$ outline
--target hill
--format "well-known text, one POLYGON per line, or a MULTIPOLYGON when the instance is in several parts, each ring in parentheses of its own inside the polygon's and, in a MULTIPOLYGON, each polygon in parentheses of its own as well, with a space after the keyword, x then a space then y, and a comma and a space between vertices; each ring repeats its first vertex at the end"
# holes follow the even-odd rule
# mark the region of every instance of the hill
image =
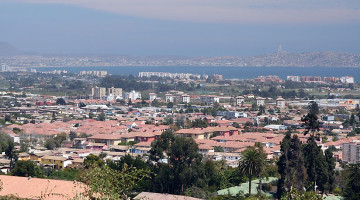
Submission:
POLYGON ((5 42, 0 42, 0 55, 3 56, 8 56, 21 55, 25 53, 23 51, 18 49, 10 44, 5 42))

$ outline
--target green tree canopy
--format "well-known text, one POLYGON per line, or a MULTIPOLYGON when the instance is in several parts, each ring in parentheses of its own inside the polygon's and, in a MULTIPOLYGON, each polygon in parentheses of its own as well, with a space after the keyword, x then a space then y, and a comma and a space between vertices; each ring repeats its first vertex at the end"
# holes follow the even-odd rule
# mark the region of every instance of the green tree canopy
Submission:
POLYGON ((39 167, 35 162, 28 160, 26 161, 20 160, 16 162, 15 167, 11 172, 12 175, 17 176, 21 176, 28 177, 26 176, 37 177, 41 177, 43 176, 39 167))
POLYGON ((155 169, 156 176, 154 182, 158 186, 155 190, 159 192, 164 192, 178 194, 184 193, 186 189, 198 184, 198 181, 203 180, 204 176, 204 172, 202 166, 202 155, 198 151, 198 146, 192 138, 184 138, 179 136, 175 136, 172 132, 167 131, 162 134, 158 140, 152 143, 152 147, 150 151, 150 160, 157 162, 155 169))
POLYGON ((307 180, 307 186, 309 190, 313 190, 317 189, 323 192, 326 190, 329 181, 328 164, 326 161, 325 155, 321 149, 321 147, 317 145, 316 141, 314 136, 311 136, 303 147, 304 162, 308 177, 307 180))
POLYGON ((62 98, 58 98, 56 102, 57 105, 66 105, 66 103, 64 99, 62 98))
POLYGON ((242 153, 241 158, 239 164, 239 168, 242 173, 246 175, 249 179, 249 194, 251 197, 251 182, 253 177, 259 177, 262 171, 265 164, 265 157, 260 150, 254 147, 249 147, 244 151, 242 153))
POLYGON ((360 199, 360 165, 358 164, 353 164, 351 165, 350 165, 348 170, 349 172, 349 174, 347 178, 347 182, 343 192, 343 197, 345 197, 345 200, 356 200, 360 199))
POLYGON ((284 138, 281 143, 281 155, 277 164, 278 166, 278 171, 281 177, 278 181, 277 196, 279 198, 283 196, 286 192, 293 188, 297 189, 297 191, 304 191, 306 177, 306 173, 304 165, 304 160, 302 152, 302 145, 297 135, 292 136, 288 133, 284 138))

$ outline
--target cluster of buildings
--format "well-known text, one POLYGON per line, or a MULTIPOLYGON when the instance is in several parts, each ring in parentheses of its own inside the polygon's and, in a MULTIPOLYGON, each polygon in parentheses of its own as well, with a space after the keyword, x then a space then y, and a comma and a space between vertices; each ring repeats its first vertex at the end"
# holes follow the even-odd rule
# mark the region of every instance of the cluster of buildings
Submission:
MULTIPOLYGON (((91 91, 90 97, 94 99, 101 99, 107 101, 112 101, 120 99, 129 99, 133 100, 142 99, 141 93, 134 90, 129 92, 123 92, 122 88, 118 88, 110 87, 112 88, 98 87, 93 87, 91 91)), ((157 97, 153 98, 154 99, 157 97)))
POLYGON ((307 82, 322 83, 320 82, 329 83, 339 83, 337 82, 346 83, 354 83, 354 77, 348 76, 340 77, 323 77, 323 78, 320 76, 287 76, 287 79, 285 80, 296 82, 307 82))
POLYGON ((1 72, 25 72, 36 73, 37 71, 36 69, 30 68, 15 68, 11 67, 8 65, 4 63, 2 63, 1 66, 1 72))
POLYGON ((10 71, 10 70, 9 66, 3 63, 2 65, 1 63, 1 71, 4 72, 10 71))
POLYGON ((196 78, 200 79, 201 77, 201 76, 197 74, 183 73, 179 73, 161 72, 139 72, 139 77, 156 77, 171 78, 188 79, 196 78))
POLYGON ((123 99, 123 93, 122 88, 118 88, 110 87, 112 88, 99 87, 95 87, 91 89, 91 97, 95 99, 104 99, 108 101, 110 101, 118 99, 123 99))
MULTIPOLYGON (((0 93, 0 98, 11 105, 0 108, 0 116, 4 119, 8 116, 13 117, 3 124, 2 131, 10 136, 17 144, 26 141, 30 144, 28 152, 19 154, 19 160, 32 160, 46 167, 55 169, 74 168, 82 168, 85 157, 91 154, 98 155, 105 153, 105 159, 118 160, 125 155, 140 156, 145 160, 150 152, 152 142, 157 140, 164 131, 171 130, 177 135, 183 137, 193 138, 198 145, 200 153, 214 160, 224 160, 229 166, 236 167, 241 157, 241 152, 258 142, 262 144, 269 160, 280 156, 280 143, 289 127, 297 134, 302 142, 306 142, 309 136, 304 136, 302 117, 308 112, 307 107, 310 101, 303 99, 265 98, 251 94, 240 96, 227 96, 221 93, 197 93, 187 94, 182 91, 171 91, 156 93, 143 94, 147 99, 142 99, 142 93, 134 91, 125 92, 120 88, 92 87, 90 98, 84 99, 62 97, 69 104, 65 105, 56 105, 56 100, 61 97, 16 93, 9 94, 5 92, 0 93), (76 134, 74 138, 69 137, 60 147, 50 151, 42 146, 48 139, 65 133, 68 136, 76 134), (207 127, 199 128, 192 125, 200 120, 207 123, 207 127), (144 102, 146 107, 134 106, 144 102), (152 105, 154 100, 158 101, 157 105, 152 105), (214 111, 215 106, 222 108, 214 111), (129 106, 130 99, 133 105, 129 106)), ((337 135, 337 140, 327 136, 327 141, 317 141, 323 150, 334 147, 339 151, 333 152, 336 158, 348 163, 360 163, 360 136, 348 137, 353 128, 344 126, 342 121, 350 119, 350 114, 338 113, 339 110, 351 111, 360 103, 358 99, 317 99, 318 107, 326 109, 328 113, 321 116, 319 133, 323 135, 329 131, 337 135)), ((350 83, 354 81, 353 77, 336 77, 298 76, 288 76, 287 80, 309 82, 339 82, 350 83)), ((199 76, 190 74, 154 72, 140 72, 139 77, 149 77, 154 76, 187 79, 199 76)), ((253 80, 257 82, 271 82, 279 83, 283 81, 277 76, 262 76, 253 80)), ((9 170, 9 161, 4 155, 0 155, 0 170, 6 174, 9 170)), ((103 76, 100 72, 93 71, 79 74, 84 75, 103 76)), ((214 78, 218 80, 223 78, 219 75, 199 77, 202 78, 214 78)), ((359 121, 359 117, 354 120, 359 121)))
POLYGON ((50 71, 46 71, 41 73, 55 74, 59 75, 62 74, 67 74, 68 73, 67 70, 54 70, 50 71))
POLYGON ((258 77, 253 79, 255 83, 256 82, 268 82, 281 83, 283 82, 281 78, 278 77, 280 76, 269 75, 267 76, 258 76, 258 77))
MULTIPOLYGON (((21 97, 16 100, 25 106, 20 107, 4 108, 0 110, 1 117, 17 112, 19 116, 32 115, 33 122, 23 117, 13 119, 18 123, 23 123, 23 125, 14 124, 3 127, 3 131, 11 136, 17 142, 28 140, 33 147, 27 152, 20 155, 20 159, 30 159, 49 167, 60 169, 68 167, 83 167, 82 162, 87 155, 103 152, 107 154, 106 159, 116 160, 125 154, 138 155, 147 155, 151 147, 151 142, 158 139, 163 132, 170 129, 170 125, 164 125, 167 118, 172 118, 175 122, 183 118, 191 123, 198 119, 204 120, 210 125, 206 128, 189 128, 184 127, 174 133, 183 137, 192 137, 199 145, 199 152, 206 155, 215 160, 223 159, 231 166, 237 166, 242 151, 256 142, 260 142, 265 148, 268 158, 272 158, 278 156, 280 152, 280 143, 288 126, 295 127, 304 143, 308 136, 303 135, 301 118, 308 101, 287 101, 280 97, 275 100, 267 98, 247 96, 239 96, 235 98, 235 105, 219 102, 220 96, 204 95, 199 98, 201 102, 207 102, 209 106, 192 105, 193 109, 201 110, 216 103, 228 109, 224 111, 219 111, 212 115, 207 115, 201 112, 181 113, 180 109, 187 109, 178 105, 173 108, 160 107, 162 108, 150 107, 129 109, 125 106, 106 106, 108 101, 101 99, 73 100, 73 104, 58 106, 54 104, 56 97, 36 96, 21 97), (63 144, 61 148, 54 150, 47 150, 37 144, 62 133, 68 134, 75 132, 78 137, 63 144), (288 112, 289 118, 280 124, 275 123, 281 119, 277 113, 259 113, 250 109, 253 104, 275 110, 288 112), (95 117, 104 112, 106 116, 106 121, 100 121, 93 119, 79 120, 75 118, 89 118, 91 112, 95 117), (37 102, 49 101, 48 104, 37 106, 37 102), (298 108, 294 110, 288 110, 288 105, 298 108), (84 102, 87 106, 79 107, 79 102, 84 102), (252 131, 246 131, 250 123, 252 131), (70 116, 74 117, 69 120, 64 120, 70 116), (132 142, 134 145, 125 145, 132 142), (215 149, 222 149, 220 152, 215 149)), ((335 115, 321 117, 321 133, 330 130, 339 134, 339 140, 326 143, 318 142, 325 149, 332 145, 344 151, 336 154, 337 158, 350 162, 357 162, 360 146, 352 143, 358 141, 357 137, 349 138, 345 136, 352 130, 343 127, 339 119, 347 116, 335 115), (350 146, 343 146, 350 142, 350 146)), ((353 109, 357 101, 331 100, 333 103, 318 100, 318 105, 334 111, 340 107, 346 109, 353 109)), ((159 99, 155 93, 151 93, 149 98, 171 103, 172 98, 182 98, 182 102, 190 102, 192 96, 184 94, 179 96, 167 94, 164 99, 159 99)), ((4 158, 0 158, 0 169, 6 173, 8 161, 4 158)), ((116 93, 116 88, 106 88, 100 92, 116 93)), ((12 98, 4 95, 3 98, 12 98)))
POLYGON ((87 75, 99 77, 104 77, 108 75, 107 71, 80 71, 80 73, 78 74, 83 75, 87 75))

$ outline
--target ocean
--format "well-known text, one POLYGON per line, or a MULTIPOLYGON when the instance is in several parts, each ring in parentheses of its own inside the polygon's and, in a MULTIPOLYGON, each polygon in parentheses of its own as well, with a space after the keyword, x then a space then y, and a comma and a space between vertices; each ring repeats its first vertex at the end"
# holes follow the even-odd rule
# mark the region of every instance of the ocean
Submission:
POLYGON ((360 80, 360 68, 328 67, 230 67, 184 66, 145 66, 113 66, 111 67, 47 67, 35 68, 39 71, 64 70, 66 70, 71 73, 78 73, 81 71, 106 71, 111 74, 118 75, 127 75, 131 74, 137 76, 139 72, 165 72, 178 73, 205 74, 209 75, 214 74, 220 74, 227 79, 251 79, 259 76, 276 75, 285 80, 287 76, 313 76, 330 77, 353 76, 356 82, 360 80))

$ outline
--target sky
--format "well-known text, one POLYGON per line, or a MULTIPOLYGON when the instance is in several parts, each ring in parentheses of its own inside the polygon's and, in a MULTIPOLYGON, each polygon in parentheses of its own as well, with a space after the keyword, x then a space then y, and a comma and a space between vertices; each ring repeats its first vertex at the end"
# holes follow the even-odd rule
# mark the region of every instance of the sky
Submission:
POLYGON ((212 56, 238 56, 261 55, 275 52, 281 43, 284 50, 294 53, 325 51, 355 53, 360 53, 360 1, 355 0, 185 0, 15 0, 0 0, 0 42, 7 42, 22 50, 44 53, 93 54, 146 55, 212 56))

